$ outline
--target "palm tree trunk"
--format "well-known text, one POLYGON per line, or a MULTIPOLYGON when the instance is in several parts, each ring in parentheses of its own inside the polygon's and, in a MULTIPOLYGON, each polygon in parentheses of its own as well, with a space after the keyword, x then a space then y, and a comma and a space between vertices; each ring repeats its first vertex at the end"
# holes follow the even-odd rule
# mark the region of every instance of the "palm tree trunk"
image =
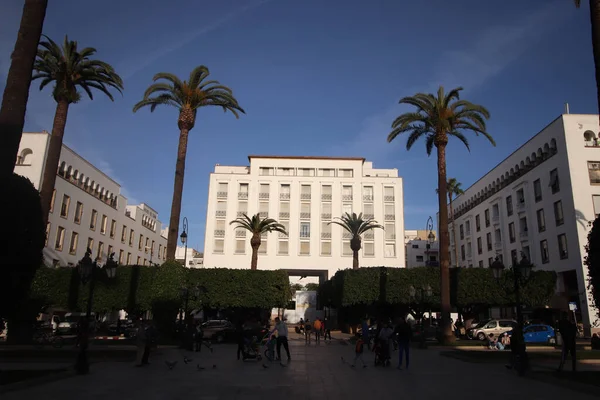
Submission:
POLYGON ((8 74, 0 111, 0 174, 2 178, 7 178, 13 171, 23 130, 33 67, 46 13, 47 0, 25 0, 19 31, 13 52, 11 56, 12 61, 8 74))
POLYGON ((44 227, 47 224, 53 195, 63 142, 63 138, 69 109, 69 102, 63 99, 58 101, 54 118, 52 132, 50 139, 44 167, 41 189, 41 199, 44 222, 44 227))
POLYGON ((359 269, 359 256, 358 251, 353 251, 353 269, 355 270, 359 269))
POLYGON ((167 261, 175 260, 175 255, 179 232, 179 226, 184 179, 186 157, 189 131, 189 129, 180 129, 180 133, 175 173, 173 197, 172 202, 167 243, 167 261))
POLYGON ((451 307, 450 302, 449 262, 448 211, 446 201, 447 186, 445 149, 447 142, 441 143, 437 145, 438 181, 439 219, 439 232, 440 284, 442 324, 442 341, 447 342, 451 341, 452 335, 450 325, 450 311, 451 307))
POLYGON ((599 113, 600 115, 600 0, 590 0, 590 16, 591 20, 592 40, 594 60, 595 69, 595 73, 597 92, 597 98, 599 113))
POLYGON ((448 195, 449 200, 450 214, 450 218, 452 221, 453 236, 454 248, 455 266, 458 266, 458 246, 456 240, 456 227, 454 217, 452 204, 453 204, 452 198, 452 194, 450 192, 448 195))
POLYGON ((258 250, 259 246, 255 247, 252 247, 251 267, 251 270, 257 270, 258 256, 258 250))

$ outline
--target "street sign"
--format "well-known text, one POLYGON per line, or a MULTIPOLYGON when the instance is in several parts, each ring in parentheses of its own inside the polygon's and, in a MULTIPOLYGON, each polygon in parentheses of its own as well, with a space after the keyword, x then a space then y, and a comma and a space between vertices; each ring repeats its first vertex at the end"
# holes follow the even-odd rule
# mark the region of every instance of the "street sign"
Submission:
POLYGON ((576 302, 569 302, 569 310, 571 311, 575 311, 577 310, 577 306, 576 302))

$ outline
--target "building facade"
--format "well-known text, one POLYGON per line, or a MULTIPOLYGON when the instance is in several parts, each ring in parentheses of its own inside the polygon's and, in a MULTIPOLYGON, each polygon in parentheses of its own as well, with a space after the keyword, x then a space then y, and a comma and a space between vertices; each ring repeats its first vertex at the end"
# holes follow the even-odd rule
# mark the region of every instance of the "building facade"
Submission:
POLYGON ((196 250, 192 248, 188 248, 186 253, 186 248, 182 246, 177 246, 175 254, 175 260, 185 266, 189 268, 203 268, 203 253, 196 250))
MULTIPOLYGON (((108 176, 65 145, 63 145, 46 233, 46 246, 44 250, 44 257, 47 264, 57 266, 75 266, 85 254, 87 248, 92 249, 92 257, 101 264, 105 263, 110 253, 115 253, 114 259, 123 265, 150 265, 164 263, 166 255, 166 237, 161 234, 161 223, 158 219, 158 213, 147 204, 127 205, 127 200, 120 192, 120 185, 108 176)), ((28 178, 39 191, 41 185, 50 136, 46 131, 38 133, 24 133, 21 140, 17 162, 14 172, 28 178)))
POLYGON ((556 296, 550 306, 567 311, 569 302, 576 302, 578 322, 582 322, 586 331, 597 322, 596 313, 590 301, 590 293, 587 287, 587 267, 583 264, 586 253, 585 248, 591 223, 600 212, 600 152, 598 115, 565 114, 556 119, 466 190, 452 202, 456 229, 456 244, 452 232, 453 223, 449 223, 452 264, 464 267, 489 267, 498 256, 508 268, 523 255, 533 262, 537 269, 557 271, 558 277, 556 296), (454 245, 458 250, 458 260, 454 260, 454 245))
POLYGON ((405 264, 407 268, 421 267, 426 266, 436 267, 439 266, 439 243, 437 240, 437 236, 435 231, 431 231, 436 239, 432 242, 428 239, 429 231, 425 230, 405 230, 405 248, 406 260, 405 264))
POLYGON ((347 212, 356 212, 378 221, 386 230, 378 229, 364 234, 360 256, 361 266, 381 266, 404 267, 404 252, 403 192, 402 181, 396 169, 374 169, 372 163, 362 158, 259 156, 249 156, 249 166, 216 166, 210 177, 204 255, 204 266, 211 267, 250 268, 251 251, 248 232, 229 226, 230 221, 244 214, 251 216, 260 212, 262 217, 269 216, 285 226, 289 236, 279 233, 270 233, 263 236, 259 254, 258 269, 287 269, 293 276, 295 271, 321 271, 321 279, 330 277, 338 270, 352 267, 352 253, 349 243, 350 237, 338 226, 329 222, 347 212))

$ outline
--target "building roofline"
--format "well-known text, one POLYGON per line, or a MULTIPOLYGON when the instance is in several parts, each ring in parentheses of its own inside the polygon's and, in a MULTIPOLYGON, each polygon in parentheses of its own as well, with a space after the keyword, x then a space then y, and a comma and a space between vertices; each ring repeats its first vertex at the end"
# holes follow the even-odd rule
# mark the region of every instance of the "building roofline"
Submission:
MULTIPOLYGON (((564 115, 595 115, 593 114, 561 114, 545 126, 539 131, 524 143, 512 152, 506 157, 498 163, 485 174, 463 191, 465 193, 479 182, 483 180, 489 175, 497 168, 503 163, 511 157, 522 148, 526 146, 530 142, 534 139, 550 126, 560 119, 562 119, 564 115)), ((454 204, 457 200, 463 196, 462 194, 453 199, 452 203, 454 204)), ((449 206, 449 202, 447 202, 446 205, 449 206)))
POLYGON ((293 159, 316 160, 341 160, 356 161, 360 161, 364 163, 367 160, 363 157, 342 157, 320 156, 280 156, 258 155, 249 155, 247 159, 251 162, 251 158, 270 159, 293 159))

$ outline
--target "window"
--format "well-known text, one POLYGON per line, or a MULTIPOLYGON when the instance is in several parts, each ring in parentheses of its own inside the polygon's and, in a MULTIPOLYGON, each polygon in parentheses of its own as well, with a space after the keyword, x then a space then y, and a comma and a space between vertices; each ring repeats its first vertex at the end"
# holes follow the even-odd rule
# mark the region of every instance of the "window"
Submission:
POLYGON ((333 169, 319 169, 319 176, 330 177, 336 176, 335 175, 335 170, 333 169))
POLYGON ((244 254, 245 252, 245 247, 246 241, 244 240, 236 240, 236 244, 235 251, 236 254, 244 254))
POLYGON ((509 239, 510 243, 514 243, 516 241, 515 232, 515 227, 513 222, 512 222, 508 224, 509 234, 509 239))
POLYGON ((330 256, 331 254, 331 242, 326 241, 322 241, 321 244, 321 255, 326 256, 330 256))
MULTIPOLYGON (((269 199, 270 187, 270 185, 268 184, 260 184, 259 200, 260 199, 269 199)), ((226 206, 226 203, 222 202, 225 203, 222 205, 226 206)), ((225 210, 225 209, 226 208, 222 209, 225 210)))
POLYGON ((554 203, 554 214, 555 218, 556 226, 560 226, 564 223, 563 212, 562 203, 560 200, 554 203))
POLYGON ((288 255, 289 251, 289 243, 288 241, 280 240, 278 243, 278 255, 288 255))
POLYGON ((461 245, 461 259, 464 261, 466 258, 465 246, 463 245, 461 245))
POLYGON ((72 254, 76 254, 78 242, 78 233, 74 232, 72 232, 69 249, 69 253, 72 254))
POLYGON ((364 187, 363 188, 363 201, 367 201, 370 202, 374 200, 373 186, 366 186, 364 187))
POLYGON ((224 240, 222 239, 215 239, 214 242, 214 248, 213 253, 217 253, 219 254, 224 252, 224 240))
POLYGON ((395 219, 395 208, 393 204, 385 204, 384 207, 384 219, 387 221, 394 221, 395 219))
POLYGON ((126 264, 129 265, 131 264, 131 261, 132 255, 129 251, 127 254, 126 264))
POLYGON ((342 245, 342 256, 349 256, 353 255, 353 253, 350 246, 350 242, 348 241, 344 241, 342 245))
POLYGON ((325 220, 330 220, 332 217, 332 204, 330 203, 322 203, 321 218, 325 220))
POLYGON ((485 222, 485 226, 488 227, 490 226, 490 213, 489 209, 486 209, 484 212, 485 222))
POLYGON ((512 196, 508 196, 506 199, 506 204, 507 216, 511 216, 513 213, 513 207, 512 200, 512 196))
POLYGON ((260 167, 259 170, 259 175, 266 176, 272 176, 274 171, 274 169, 273 168, 265 167, 260 167))
POLYGON ((351 169, 339 169, 339 176, 342 177, 353 177, 353 170, 351 169))
POLYGON ((129 246, 133 246, 134 239, 135 233, 134 235, 134 231, 135 230, 131 229, 129 239, 129 246))
POLYGON ((142 264, 142 260, 140 256, 138 256, 137 259, 136 265, 140 265, 142 264))
POLYGON ((105 215, 103 215, 101 221, 100 233, 103 234, 107 233, 106 232, 107 224, 107 216, 105 215))
POLYGON ((546 230, 545 221, 545 216, 544 209, 538 209, 536 213, 537 216, 538 232, 543 232, 546 230))
POLYGON ((600 195, 593 195, 592 198, 593 202, 593 206, 595 215, 595 217, 599 217, 597 216, 600 215, 600 195))
POLYGON ((311 204, 309 203, 301 203, 300 206, 300 218, 303 219, 310 219, 311 215, 311 204))
POLYGON ((291 192, 289 184, 281 184, 280 187, 280 199, 283 200, 289 200, 291 192))
POLYGON ((98 244, 97 255, 96 259, 102 259, 102 256, 104 248, 104 244, 103 242, 99 242, 98 244))
POLYGON ((48 222, 46 227, 45 242, 45 246, 49 245, 48 244, 48 242, 51 226, 50 222, 48 222))
POLYGON ((301 222, 300 227, 300 238, 310 238, 310 223, 308 222, 301 222))
POLYGON ((396 245, 393 243, 386 243, 385 246, 385 257, 396 257, 396 245))
POLYGON ((67 218, 70 202, 70 197, 65 194, 64 196, 63 194, 63 200, 62 200, 60 216, 64 218, 67 218))
POLYGON ((311 186, 309 185, 301 185, 301 199, 304 200, 310 200, 311 198, 311 186))
POLYGON ((421 255, 417 255, 416 258, 416 262, 422 262, 424 261, 424 257, 421 255))
POLYGON ((519 221, 520 225, 520 232, 521 236, 527 236, 528 228, 527 223, 527 219, 526 217, 522 217, 519 221))
MULTIPOLYGON (((552 194, 558 193, 560 190, 560 185, 558 173, 557 169, 553 169, 550 173, 550 183, 549 185, 552 189, 552 194)), ((589 168, 589 162, 588 164, 588 170, 589 168)))
POLYGON ((549 262, 549 258, 548 245, 547 240, 542 240, 540 243, 540 248, 542 263, 545 264, 549 262))
POLYGON ((386 223, 384 226, 385 236, 385 240, 394 240, 396 239, 395 230, 395 224, 391 223, 386 223))
POLYGON ((366 242, 364 243, 363 244, 363 252, 364 256, 374 256, 375 254, 374 247, 374 243, 372 242, 366 242))
POLYGON ((247 199, 248 197, 248 191, 249 187, 248 183, 240 183, 239 186, 238 198, 241 199, 247 199))
POLYGON ((110 256, 113 252, 113 246, 111 245, 108 246, 107 256, 110 256))
POLYGON ((417 244, 412 244, 412 248, 414 249, 418 249, 419 247, 419 245, 417 244))
POLYGON ((138 242, 138 250, 142 250, 143 244, 143 240, 144 236, 140 234, 138 242))
POLYGON ((482 253, 482 239, 483 238, 479 237, 477 239, 477 250, 479 255, 483 254, 482 253))
POLYGON ((486 234, 486 238, 487 250, 490 251, 492 250, 492 241, 491 232, 489 232, 486 234))
POLYGON ((309 255, 310 253, 310 242, 308 241, 301 241, 300 244, 300 255, 309 255))
POLYGON ((491 266, 494 261, 493 257, 489 257, 488 260, 488 267, 492 267, 491 266))
POLYGON ((516 249, 512 249, 511 252, 511 259, 512 265, 516 265, 518 261, 517 256, 517 251, 516 249))
POLYGON ((53 212, 55 202, 56 194, 56 189, 54 189, 53 192, 51 200, 50 208, 50 212, 53 212))
POLYGON ((331 226, 330 224, 326 222, 322 222, 321 225, 321 238, 324 239, 331 239, 331 226))
POLYGON ((388 186, 384 187, 384 201, 393 201, 395 200, 394 191, 394 187, 386 187, 388 186))
POLYGON ((600 184, 600 162, 588 162, 588 169, 590 184, 600 184))
POLYGON ((352 204, 343 204, 342 207, 342 213, 344 214, 349 213, 347 214, 352 214, 352 204))
POLYGON ((562 234, 558 235, 558 243, 560 259, 567 259, 568 257, 568 251, 566 234, 562 234))
POLYGON ((93 209, 91 214, 90 223, 90 228, 91 230, 95 230, 96 229, 97 215, 97 211, 93 209))
POLYGON ((466 221, 465 224, 466 235, 469 236, 471 233, 471 226, 470 221, 466 221))
MULTIPOLYGON (((239 202, 238 205, 238 217, 243 216, 241 215, 245 214, 247 215, 248 209, 248 202, 239 202)), ((284 204, 288 204, 289 206, 289 202, 284 204)))
POLYGON ((87 241, 87 249, 90 249, 88 250, 93 251, 94 243, 94 239, 90 237, 89 237, 87 241))
POLYGON ((464 238, 464 228, 463 224, 460 224, 459 229, 460 235, 460 239, 463 240, 464 238))
POLYGON ((124 225, 122 228, 121 238, 121 242, 124 243, 125 243, 126 239, 126 235, 127 227, 124 225))
POLYGON ((484 267, 484 263, 483 260, 479 260, 478 262, 478 266, 479 268, 483 268, 484 267))
POLYGON ((353 198, 353 193, 352 186, 346 185, 342 187, 342 200, 345 201, 351 201, 353 198))
POLYGON ((517 198, 518 204, 524 204, 525 202, 524 191, 523 189, 519 189, 518 191, 517 189, 517 198))
POLYGON ((227 198, 228 192, 228 183, 224 182, 219 182, 218 185, 217 197, 220 198, 227 198))
POLYGON ((149 248, 149 239, 150 238, 146 237, 144 249, 144 251, 147 255, 149 248))
POLYGON ((301 176, 315 176, 315 170, 312 168, 299 168, 298 171, 298 175, 301 176))
POLYGON ((59 226, 57 229, 56 237, 55 242, 55 249, 62 252, 64 240, 65 230, 64 228, 59 226))
POLYGON ((484 329, 493 329, 497 327, 497 321, 489 321, 484 327, 484 329))
POLYGON ((480 232, 481 228, 480 221, 480 215, 478 215, 480 214, 476 215, 475 220, 476 228, 476 232, 480 232))
POLYGON ((366 203, 362 206, 364 207, 363 215, 364 213, 363 218, 367 219, 370 218, 374 218, 374 208, 373 203, 366 203))
POLYGON ((111 222, 110 233, 110 238, 114 238, 115 236, 117 223, 116 220, 113 219, 111 222))
POLYGON ((124 259, 124 250, 120 249, 122 250, 119 250, 119 254, 118 263, 121 265, 123 265, 124 259))
MULTIPOLYGON (((294 170, 293 168, 288 168, 284 167, 282 168, 277 168, 277 175, 282 176, 291 176, 295 175, 294 170)), ((299 171, 300 173, 300 168, 299 171)))
POLYGON ((83 212, 83 205, 81 202, 77 202, 76 204, 76 208, 74 217, 74 221, 76 224, 80 224, 83 212))
POLYGON ((538 179, 533 182, 534 192, 535 201, 536 203, 542 200, 542 192, 541 181, 542 180, 538 179))
POLYGON ((332 197, 332 186, 330 185, 323 185, 321 189, 322 189, 322 193, 321 198, 323 201, 331 201, 332 197))

